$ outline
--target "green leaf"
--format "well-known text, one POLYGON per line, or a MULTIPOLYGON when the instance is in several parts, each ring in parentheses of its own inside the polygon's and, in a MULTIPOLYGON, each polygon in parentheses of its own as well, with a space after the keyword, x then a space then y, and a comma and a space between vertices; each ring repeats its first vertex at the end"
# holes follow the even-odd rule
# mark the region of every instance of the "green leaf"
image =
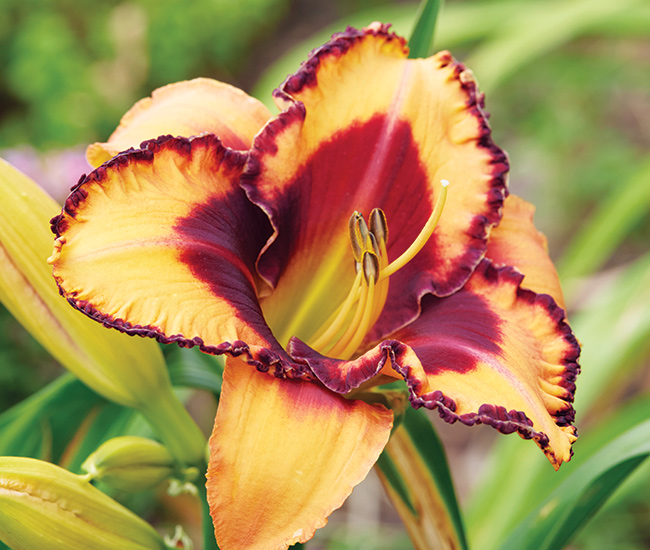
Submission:
POLYGON ((56 463, 60 460, 67 446, 91 410, 108 404, 105 400, 71 375, 63 375, 35 394, 0 415, 0 455, 11 456, 22 456, 45 459, 56 463))
POLYGON ((622 185, 617 184, 612 187, 610 195, 603 200, 599 208, 584 225, 568 246, 558 267, 562 278, 580 277, 594 272, 606 262, 630 231, 647 213, 650 209, 650 157, 648 157, 633 177, 622 185))
POLYGON ((623 434, 607 445, 572 473, 528 517, 523 520, 501 547, 501 550, 554 550, 563 548, 629 474, 637 468, 650 454, 650 420, 646 420, 623 434))
POLYGON ((197 349, 183 349, 176 347, 167 346, 164 350, 170 376, 173 386, 197 388, 208 390, 218 395, 221 390, 223 367, 223 358, 211 356, 201 352, 197 349))
POLYGON ((462 518, 456 497, 443 446, 425 412, 408 408, 402 424, 394 433, 377 463, 379 476, 388 494, 405 524, 417 548, 435 548, 437 544, 442 544, 444 548, 468 550, 462 518))
POLYGON ((584 414, 597 405, 600 398, 615 391, 628 381, 650 350, 650 252, 637 260, 621 273, 611 279, 610 284, 597 290, 594 301, 572 316, 572 325, 583 346, 581 361, 583 372, 579 377, 575 403, 576 410, 584 414))
POLYGON ((442 0, 422 0, 420 7, 416 16, 416 22, 410 37, 409 44, 410 51, 409 58, 425 58, 429 56, 431 52, 436 24, 443 2, 442 0))
POLYGON ((515 73, 518 69, 557 47, 606 24, 610 20, 619 18, 621 14, 632 12, 643 4, 646 0, 619 0, 615 2, 608 0, 554 0, 545 2, 519 2, 517 7, 508 17, 503 20, 490 39, 474 50, 471 56, 466 59, 466 64, 474 70, 484 91, 489 93, 515 73))
MULTIPOLYGON (((601 397, 613 392, 632 377, 635 369, 644 364, 650 344, 650 253, 610 280, 610 284, 594 293, 597 298, 572 317, 572 327, 584 347, 580 361, 584 371, 578 376, 575 408, 582 417, 589 415, 591 409, 597 407, 601 397)), ((590 437, 589 431, 581 430, 572 461, 561 468, 559 472, 555 473, 537 447, 517 438, 501 438, 491 455, 491 461, 486 468, 483 483, 476 491, 467 509, 466 519, 472 544, 492 548, 538 504, 563 478, 565 470, 571 471, 583 458, 583 440, 590 437)))

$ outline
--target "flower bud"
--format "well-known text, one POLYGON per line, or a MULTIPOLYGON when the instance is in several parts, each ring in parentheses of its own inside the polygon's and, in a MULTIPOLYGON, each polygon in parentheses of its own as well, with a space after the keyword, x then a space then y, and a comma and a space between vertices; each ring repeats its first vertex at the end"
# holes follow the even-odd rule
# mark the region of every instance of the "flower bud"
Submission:
POLYGON ((10 312, 43 346, 53 357, 95 391, 108 399, 141 412, 154 427, 177 460, 187 463, 203 462, 206 443, 205 438, 174 394, 162 353, 155 341, 129 337, 116 331, 110 331, 76 311, 60 295, 46 261, 52 250, 52 235, 49 230, 49 220, 61 210, 55 201, 25 175, 0 159, 0 300, 10 312))
POLYGON ((34 459, 19 457, 0 457, 0 540, 14 550, 123 550, 164 550, 167 546, 152 526, 90 484, 88 480, 52 464, 34 459))
MULTIPOLYGON (((181 472, 177 470, 175 461, 165 446, 151 439, 134 436, 121 436, 109 440, 102 444, 95 452, 91 454, 81 466, 89 475, 91 479, 100 481, 115 489, 127 492, 137 492, 151 489, 170 477, 183 477, 187 471, 181 472)), ((189 470, 196 473, 196 469, 189 470)))
POLYGON ((29 178, 0 159, 0 299, 16 319, 62 364, 94 390, 111 400, 128 407, 139 408, 149 399, 149 394, 169 385, 167 371, 161 352, 153 341, 130 338, 115 331, 108 331, 100 325, 75 311, 60 295, 47 262, 52 249, 53 236, 49 229, 49 220, 60 211, 60 206, 29 178))

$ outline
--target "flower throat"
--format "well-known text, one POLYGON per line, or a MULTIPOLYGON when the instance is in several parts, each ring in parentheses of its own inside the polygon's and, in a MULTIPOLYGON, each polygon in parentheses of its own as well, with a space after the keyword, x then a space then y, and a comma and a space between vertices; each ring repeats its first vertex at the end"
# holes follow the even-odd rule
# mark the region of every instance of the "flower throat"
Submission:
POLYGON ((389 277, 407 264, 422 248, 430 238, 437 225, 446 201, 448 181, 443 179, 441 191, 431 215, 418 236, 403 254, 389 264, 387 252, 388 228, 384 212, 378 208, 372 209, 368 223, 360 212, 354 212, 349 221, 350 242, 355 262, 356 277, 346 298, 330 317, 314 334, 306 343, 321 354, 345 360, 350 359, 381 314, 387 299, 389 284, 389 277))

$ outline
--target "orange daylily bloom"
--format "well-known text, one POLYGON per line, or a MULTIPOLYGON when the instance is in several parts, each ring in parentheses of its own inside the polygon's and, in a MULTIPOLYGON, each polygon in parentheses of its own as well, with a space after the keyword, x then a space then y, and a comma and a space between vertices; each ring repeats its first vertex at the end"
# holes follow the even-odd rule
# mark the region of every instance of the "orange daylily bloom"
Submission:
POLYGON ((223 387, 210 448, 208 496, 221 548, 281 548, 310 538, 369 471, 389 439, 393 412, 360 399, 356 388, 404 378, 413 406, 437 410, 447 422, 482 423, 535 440, 556 468, 570 457, 575 434, 572 405, 579 347, 565 319, 560 287, 543 238, 533 227, 531 206, 506 192, 507 155, 492 142, 482 99, 471 72, 444 51, 428 59, 407 60, 407 44, 384 25, 374 24, 361 31, 350 28, 319 49, 273 95, 282 112, 274 117, 253 99, 207 79, 172 85, 137 105, 106 144, 90 146, 89 156, 98 162, 131 145, 79 181, 52 226, 55 233, 54 275, 63 294, 74 307, 110 328, 227 356, 223 387), (173 133, 137 145, 148 125, 158 134, 173 133), (206 114, 186 120, 194 108, 206 114))

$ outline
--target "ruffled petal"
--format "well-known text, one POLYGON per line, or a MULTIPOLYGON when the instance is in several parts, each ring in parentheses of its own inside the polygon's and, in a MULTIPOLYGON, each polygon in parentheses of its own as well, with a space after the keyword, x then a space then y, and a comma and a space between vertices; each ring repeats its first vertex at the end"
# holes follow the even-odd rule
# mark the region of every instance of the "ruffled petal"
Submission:
MULTIPOLYGON (((389 225, 388 254, 391 261, 407 249, 423 227, 440 192, 440 179, 451 181, 446 207, 436 232, 421 252, 392 278, 381 334, 407 323, 417 315, 419 297, 428 292, 446 296, 461 287, 485 253, 488 230, 499 221, 508 166, 505 154, 492 143, 482 100, 472 74, 445 52, 425 60, 408 60, 405 42, 380 25, 361 31, 350 29, 333 37, 329 43, 315 51, 297 73, 287 79, 275 97, 286 111, 271 121, 255 139, 242 183, 250 197, 268 213, 276 231, 275 240, 258 262, 261 275, 278 287, 263 307, 271 326, 285 328, 294 310, 308 295, 315 295, 312 315, 325 319, 344 298, 355 275, 348 237, 348 219, 355 209, 367 216, 375 206, 384 209, 389 225)), ((306 341, 311 335, 298 330, 292 334, 306 341)))
POLYGON ((344 502, 354 486, 363 480, 388 441, 393 419, 392 413, 379 405, 369 405, 361 401, 345 400, 314 383, 291 380, 281 380, 261 375, 237 359, 228 358, 215 426, 210 442, 210 462, 207 481, 208 497, 218 544, 223 550, 244 549, 283 549, 297 542, 305 542, 313 536, 314 531, 327 523, 327 516, 344 502))
POLYGON ((289 351, 295 361, 307 366, 326 387, 336 392, 347 393, 372 379, 373 383, 382 382, 376 375, 403 376, 410 388, 412 406, 438 409, 441 417, 450 422, 460 421, 469 425, 483 423, 491 425, 505 433, 517 432, 525 438, 534 438, 556 468, 571 457, 571 444, 575 439, 573 400, 580 348, 565 320, 564 312, 549 296, 522 289, 520 285, 523 276, 511 267, 496 268, 484 259, 464 288, 452 296, 442 299, 429 296, 423 300, 422 314, 416 321, 352 361, 344 361, 324 357, 296 339, 292 340, 289 351))
POLYGON ((522 286, 535 292, 550 295, 560 307, 565 308, 564 299, 557 272, 549 256, 546 236, 535 228, 533 221, 535 209, 533 205, 514 195, 510 195, 504 203, 503 218, 497 227, 493 229, 488 242, 487 256, 496 265, 508 265, 516 267, 525 275, 522 286))
POLYGON ((495 269, 488 260, 484 260, 464 288, 453 296, 443 299, 425 299, 421 316, 417 321, 393 335, 396 340, 380 344, 389 354, 393 368, 405 378, 410 388, 412 405, 438 409, 441 417, 450 422, 460 421, 466 424, 486 423, 505 433, 518 432, 522 437, 535 439, 556 469, 572 455, 571 444, 575 439, 573 400, 580 348, 565 319, 564 311, 547 295, 535 293, 521 288, 522 274, 509 267, 495 269))
POLYGON ((203 350, 213 353, 250 351, 240 340, 283 353, 263 319, 257 299, 254 260, 271 231, 266 216, 248 201, 237 182, 247 156, 224 148, 215 136, 207 135, 195 139, 163 138, 146 143, 144 149, 120 154, 81 180, 65 203, 62 214, 51 221, 57 237, 51 261, 61 292, 73 306, 107 326, 132 334, 153 337, 162 342, 175 342, 187 346, 200 345, 203 350))
POLYGON ((236 88, 227 84, 206 78, 198 78, 193 80, 168 85, 154 91, 150 97, 140 100, 122 118, 118 127, 106 143, 94 143, 88 147, 87 158, 91 165, 96 167, 105 162, 118 153, 133 147, 138 147, 141 142, 168 134, 187 137, 195 136, 204 133, 212 133, 217 135, 225 146, 238 150, 248 150, 255 135, 272 115, 262 103, 236 88))

